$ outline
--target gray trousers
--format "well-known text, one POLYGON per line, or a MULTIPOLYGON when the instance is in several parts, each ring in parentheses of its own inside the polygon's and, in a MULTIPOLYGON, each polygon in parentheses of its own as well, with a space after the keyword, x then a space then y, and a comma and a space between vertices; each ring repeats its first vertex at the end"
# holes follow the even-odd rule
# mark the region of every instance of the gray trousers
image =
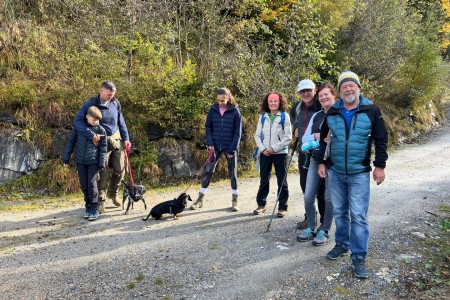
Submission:
POLYGON ((101 172, 99 172, 98 188, 99 192, 99 202, 105 202, 106 197, 113 198, 117 196, 121 181, 124 177, 125 173, 124 164, 124 145, 121 140, 119 149, 109 150, 106 155, 106 168, 101 172), (109 178, 109 184, 107 183, 109 178))

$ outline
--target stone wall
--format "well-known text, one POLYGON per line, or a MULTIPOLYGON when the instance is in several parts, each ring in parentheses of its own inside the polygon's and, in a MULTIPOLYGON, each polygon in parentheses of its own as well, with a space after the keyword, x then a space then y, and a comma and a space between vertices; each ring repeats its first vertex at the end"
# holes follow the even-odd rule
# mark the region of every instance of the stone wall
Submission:
POLYGON ((0 184, 5 184, 25 174, 29 174, 38 169, 41 165, 45 158, 45 151, 40 147, 27 142, 21 137, 22 131, 21 129, 11 128, 0 128, 0 184))

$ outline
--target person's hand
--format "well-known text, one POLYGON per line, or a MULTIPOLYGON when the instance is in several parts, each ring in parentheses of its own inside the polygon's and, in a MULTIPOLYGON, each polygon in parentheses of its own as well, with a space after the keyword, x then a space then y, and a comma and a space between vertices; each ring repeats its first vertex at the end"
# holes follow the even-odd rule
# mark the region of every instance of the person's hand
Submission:
POLYGON ((297 127, 294 131, 294 135, 297 139, 298 135, 298 129, 297 127))
POLYGON ((103 172, 105 168, 103 167, 99 167, 98 170, 98 172, 103 172))
POLYGON ((128 141, 124 141, 124 148, 128 151, 132 150, 131 149, 131 142, 127 140, 128 141))
POLYGON ((234 154, 227 154, 227 158, 233 158, 234 156, 234 154))
POLYGON ((373 172, 373 178, 375 182, 376 180, 377 185, 381 184, 384 180, 385 178, 385 174, 384 169, 379 167, 375 167, 375 168, 373 172))
POLYGON ((320 133, 315 133, 314 136, 316 140, 320 139, 320 133))
POLYGON ((97 146, 99 145, 100 139, 102 137, 106 135, 99 134, 95 134, 92 138, 92 142, 97 146))
POLYGON ((263 152, 263 153, 265 156, 269 156, 275 153, 275 151, 271 148, 267 148, 269 149, 265 149, 263 152))
POLYGON ((331 139, 332 138, 328 137, 324 139, 325 142, 328 146, 331 142, 331 139))
POLYGON ((64 167, 68 167, 68 164, 64 163, 63 164, 64 167))
POLYGON ((318 174, 321 178, 325 178, 327 175, 326 168, 325 164, 319 164, 318 167, 318 174))
POLYGON ((208 146, 208 151, 214 151, 214 146, 208 146))

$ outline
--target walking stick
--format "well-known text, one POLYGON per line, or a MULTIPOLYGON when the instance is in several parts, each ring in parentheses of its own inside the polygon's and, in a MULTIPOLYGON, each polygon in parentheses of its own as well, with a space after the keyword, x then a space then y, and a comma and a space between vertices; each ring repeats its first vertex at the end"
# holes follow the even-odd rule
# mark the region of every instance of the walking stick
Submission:
MULTIPOLYGON (((282 184, 281 186, 283 186, 288 174, 289 167, 292 161, 294 154, 295 151, 297 147, 298 141, 298 137, 297 137, 294 142, 293 148, 290 156, 289 163, 288 162, 286 173, 282 182, 282 184)), ((275 210, 279 201, 279 198, 282 190, 280 186, 280 191, 278 193, 275 205, 274 206, 273 210, 266 232, 268 232, 270 228, 274 215, 275 210)))

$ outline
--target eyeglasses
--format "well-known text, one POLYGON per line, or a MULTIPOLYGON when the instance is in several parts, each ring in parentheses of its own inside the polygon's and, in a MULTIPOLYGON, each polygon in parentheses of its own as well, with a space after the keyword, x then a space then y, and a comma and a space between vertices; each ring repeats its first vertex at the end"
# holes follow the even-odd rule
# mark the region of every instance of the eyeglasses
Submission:
POLYGON ((298 92, 301 94, 306 93, 311 93, 312 91, 312 89, 304 89, 298 92))

